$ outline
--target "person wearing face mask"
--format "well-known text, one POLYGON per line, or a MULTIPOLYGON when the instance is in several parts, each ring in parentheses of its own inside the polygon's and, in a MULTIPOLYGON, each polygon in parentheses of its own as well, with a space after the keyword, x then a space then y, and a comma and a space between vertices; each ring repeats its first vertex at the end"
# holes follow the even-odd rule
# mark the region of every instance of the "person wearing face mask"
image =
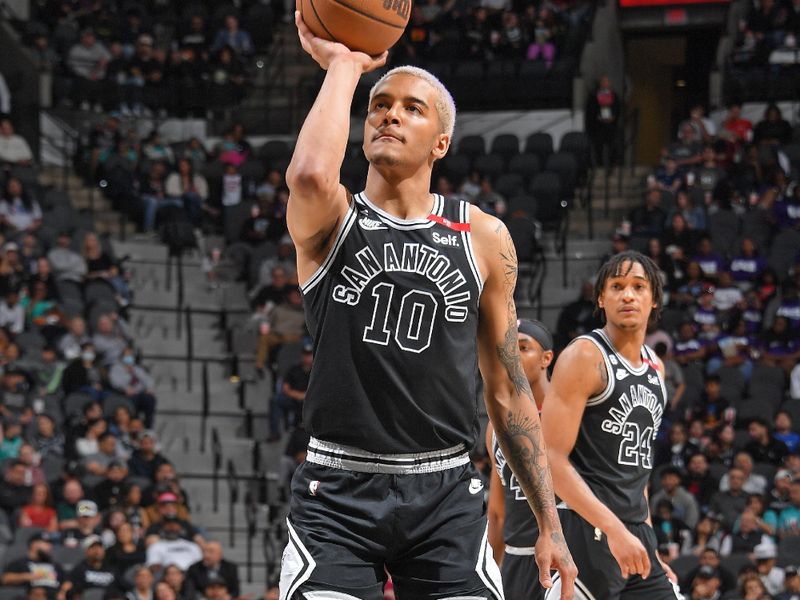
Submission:
POLYGON ((64 574, 60 566, 52 561, 52 543, 41 534, 36 534, 30 538, 27 553, 24 557, 12 561, 6 566, 0 582, 4 586, 23 586, 27 589, 34 587, 45 588, 48 600, 53 600, 60 585, 64 579, 64 574))
POLYGON ((119 360, 112 365, 109 374, 109 380, 112 388, 126 395, 133 405, 136 413, 144 415, 145 427, 149 428, 153 427, 153 417, 157 400, 153 394, 154 380, 142 367, 136 364, 133 348, 129 346, 124 349, 119 360))

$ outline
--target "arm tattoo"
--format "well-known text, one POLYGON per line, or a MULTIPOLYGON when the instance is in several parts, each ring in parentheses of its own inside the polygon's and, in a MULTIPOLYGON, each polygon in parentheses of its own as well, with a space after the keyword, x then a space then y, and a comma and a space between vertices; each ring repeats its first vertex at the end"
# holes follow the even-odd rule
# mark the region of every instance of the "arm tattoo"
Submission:
POLYGON ((542 441, 541 425, 532 421, 528 416, 520 412, 515 413, 508 411, 506 421, 499 428, 501 437, 505 444, 504 453, 541 525, 544 518, 549 525, 558 521, 552 488, 552 480, 542 441))
POLYGON ((534 397, 530 385, 522 367, 518 346, 517 334, 516 311, 514 301, 514 292, 517 276, 517 257, 513 241, 507 229, 501 243, 500 255, 503 267, 503 285, 507 309, 508 326, 502 344, 496 346, 497 355, 514 387, 517 394, 526 396, 534 403, 534 397))
POLYGON ((602 393, 608 385, 608 374, 606 366, 604 361, 602 361, 597 364, 598 373, 600 377, 601 385, 598 394, 602 393))

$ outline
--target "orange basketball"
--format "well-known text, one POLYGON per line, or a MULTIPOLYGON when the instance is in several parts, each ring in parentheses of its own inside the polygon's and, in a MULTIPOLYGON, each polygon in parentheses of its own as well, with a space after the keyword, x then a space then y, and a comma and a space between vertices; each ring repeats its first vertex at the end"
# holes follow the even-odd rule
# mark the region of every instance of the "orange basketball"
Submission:
POLYGON ((301 13, 304 21, 311 31, 318 37, 342 43, 352 50, 364 52, 371 55, 378 55, 393 46, 400 38, 408 22, 411 10, 411 0, 296 0, 297 8, 301 13))

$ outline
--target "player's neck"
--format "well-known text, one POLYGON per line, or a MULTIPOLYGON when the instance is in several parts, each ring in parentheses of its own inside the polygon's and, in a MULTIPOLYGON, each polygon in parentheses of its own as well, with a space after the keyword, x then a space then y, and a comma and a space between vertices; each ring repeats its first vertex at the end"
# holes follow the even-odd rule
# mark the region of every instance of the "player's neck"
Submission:
POLYGON ((624 330, 617 327, 608 322, 603 328, 617 353, 625 359, 632 365, 638 367, 641 362, 641 351, 646 335, 646 329, 624 330))
POLYGON ((369 171, 365 188, 365 193, 370 202, 397 218, 403 220, 424 219, 430 214, 434 203, 430 191, 430 170, 423 167, 413 176, 392 181, 384 177, 376 168, 371 166, 369 171))
POLYGON ((541 411, 545 397, 550 387, 550 383, 546 373, 542 373, 537 382, 532 385, 532 391, 534 395, 535 402, 539 411, 541 411))

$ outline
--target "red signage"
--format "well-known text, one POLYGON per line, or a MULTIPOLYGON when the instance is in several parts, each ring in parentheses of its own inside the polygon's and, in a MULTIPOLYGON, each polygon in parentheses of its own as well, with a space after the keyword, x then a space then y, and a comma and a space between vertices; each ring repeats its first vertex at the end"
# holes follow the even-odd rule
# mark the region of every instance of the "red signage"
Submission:
POLYGON ((619 0, 620 7, 640 7, 663 6, 672 6, 696 4, 714 4, 729 3, 731 0, 619 0))

